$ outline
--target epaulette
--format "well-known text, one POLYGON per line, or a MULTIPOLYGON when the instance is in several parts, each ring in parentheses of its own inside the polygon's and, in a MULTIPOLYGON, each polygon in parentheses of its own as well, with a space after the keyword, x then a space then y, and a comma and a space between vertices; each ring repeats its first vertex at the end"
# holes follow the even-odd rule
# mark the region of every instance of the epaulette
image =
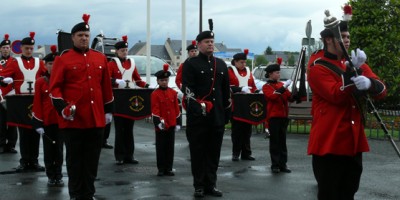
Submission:
POLYGON ((71 49, 67 49, 63 51, 60 53, 60 56, 64 54, 65 53, 66 53, 71 49))
POLYGON ((322 51, 324 50, 322 49, 320 49, 315 51, 311 54, 317 54, 322 51))

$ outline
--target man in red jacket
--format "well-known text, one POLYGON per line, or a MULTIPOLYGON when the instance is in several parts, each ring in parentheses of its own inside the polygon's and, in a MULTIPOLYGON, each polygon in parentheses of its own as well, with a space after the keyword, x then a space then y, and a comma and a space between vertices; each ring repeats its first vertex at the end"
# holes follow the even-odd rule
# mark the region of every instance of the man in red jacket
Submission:
POLYGON ((266 71, 266 78, 270 78, 269 79, 262 89, 264 95, 267 101, 267 121, 269 126, 270 136, 269 148, 271 160, 271 172, 276 173, 282 172, 289 173, 292 171, 287 167, 288 153, 287 154, 286 136, 287 128, 289 120, 288 119, 288 101, 290 100, 291 94, 287 87, 293 82, 289 79, 283 83, 279 81, 280 77, 280 65, 281 59, 278 59, 278 63, 267 66, 266 71))
MULTIPOLYGON (((358 189, 362 170, 362 152, 370 151, 364 131, 364 123, 365 95, 369 94, 373 98, 383 98, 386 94, 386 88, 383 82, 375 75, 367 64, 365 64, 366 56, 364 52, 358 49, 356 54, 352 52, 352 61, 359 74, 357 77, 353 70, 347 69, 344 55, 348 53, 342 51, 339 40, 335 38, 333 33, 330 29, 325 29, 320 33, 324 44, 323 53, 314 54, 319 58, 311 58, 316 61, 309 68, 308 82, 313 92, 312 109, 313 120, 310 135, 308 147, 308 154, 312 156, 312 162, 314 174, 318 185, 318 199, 324 200, 349 199, 354 199, 354 196, 358 189)), ((350 35, 346 21, 340 22, 341 39, 346 50, 350 47, 350 35)))
POLYGON ((68 184, 70 199, 92 199, 95 192, 94 182, 97 175, 98 164, 103 140, 103 134, 106 123, 111 123, 112 117, 112 107, 113 97, 111 84, 107 66, 107 58, 100 52, 89 49, 90 33, 90 28, 88 23, 90 15, 84 14, 83 19, 85 21, 77 24, 71 30, 73 45, 72 49, 64 51, 60 56, 55 59, 49 86, 50 96, 59 116, 58 120, 60 131, 65 140, 67 170, 69 179, 68 184))
MULTIPOLYGON (((197 56, 197 47, 196 42, 194 39, 191 44, 186 48, 188 54, 188 58, 191 58, 197 56)), ((178 88, 181 89, 182 85, 182 72, 183 64, 182 62, 177 71, 177 73, 176 77, 175 82, 178 88)))

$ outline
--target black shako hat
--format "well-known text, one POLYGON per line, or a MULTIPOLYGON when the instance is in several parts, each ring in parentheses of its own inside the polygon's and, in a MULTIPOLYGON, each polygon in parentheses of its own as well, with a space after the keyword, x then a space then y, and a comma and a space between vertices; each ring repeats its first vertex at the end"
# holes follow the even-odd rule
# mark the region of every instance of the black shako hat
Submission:
POLYGON ((186 50, 189 51, 193 49, 197 49, 196 41, 194 40, 192 40, 192 44, 188 46, 187 46, 186 50))
POLYGON ((244 52, 242 53, 238 53, 233 56, 233 60, 231 60, 231 64, 234 65, 234 61, 243 60, 247 60, 247 55, 249 51, 248 49, 244 49, 244 52))
POLYGON ((71 30, 71 34, 73 34, 79 31, 90 31, 90 27, 88 23, 89 21, 90 15, 86 14, 83 14, 82 18, 83 20, 83 22, 76 24, 71 30))
POLYGON ((202 41, 204 39, 208 39, 212 38, 213 40, 214 36, 214 33, 212 32, 213 30, 213 23, 212 19, 209 19, 208 22, 209 22, 209 26, 210 30, 208 31, 204 31, 197 35, 196 40, 198 42, 202 41))
POLYGON ((115 46, 116 50, 123 48, 128 48, 128 41, 127 43, 128 37, 126 35, 124 36, 122 36, 122 41, 120 41, 116 43, 115 42, 114 48, 115 46))
POLYGON ((157 78, 157 80, 160 79, 168 78, 171 74, 172 73, 168 71, 169 66, 166 62, 163 66, 163 70, 161 70, 155 73, 155 75, 157 78))
POLYGON ((55 45, 53 45, 50 47, 51 53, 47 54, 42 60, 46 62, 51 62, 55 60, 55 58, 58 54, 57 50, 57 46, 55 45))
POLYGON ((11 41, 9 39, 9 34, 5 34, 4 36, 4 40, 0 43, 0 47, 7 45, 10 45, 11 43, 11 41))
POLYGON ((268 65, 265 69, 266 72, 265 77, 267 78, 269 77, 269 73, 271 73, 275 71, 280 71, 280 66, 282 62, 282 58, 278 57, 277 59, 277 63, 272 64, 268 65))
MULTIPOLYGON (((333 33, 330 29, 326 28, 324 30, 320 32, 321 38, 332 37, 334 37, 333 33)), ((348 22, 346 21, 340 21, 339 25, 341 33, 342 32, 347 32, 349 31, 348 22)))
POLYGON ((35 44, 34 35, 35 37, 35 32, 30 32, 30 36, 22 39, 21 41, 21 45, 33 45, 35 44))

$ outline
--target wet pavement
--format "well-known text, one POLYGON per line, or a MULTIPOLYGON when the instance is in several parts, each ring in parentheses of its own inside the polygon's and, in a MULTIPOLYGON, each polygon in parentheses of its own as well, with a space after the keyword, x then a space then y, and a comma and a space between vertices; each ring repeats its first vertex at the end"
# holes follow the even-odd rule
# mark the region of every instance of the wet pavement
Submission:
MULTIPOLYGON (((231 146, 230 131, 226 130, 224 138, 218 175, 217 187, 223 192, 223 197, 213 197, 207 196, 203 199, 230 199, 297 200, 315 200, 317 189, 311 166, 311 157, 306 155, 308 136, 304 135, 289 134, 287 140, 289 155, 288 165, 293 171, 289 174, 272 174, 269 168, 270 160, 268 149, 268 139, 265 139, 263 134, 253 134, 252 141, 252 148, 255 161, 247 161, 231 162, 231 146)), ((140 163, 136 165, 115 165, 113 149, 102 149, 96 186, 97 190, 95 196, 97 200, 108 200, 155 199, 159 200, 170 199, 178 200, 183 199, 194 199, 193 194, 192 178, 190 169, 189 150, 184 130, 177 132, 176 136, 174 166, 175 176, 168 176, 160 177, 156 176, 157 172, 154 141, 155 139, 153 125, 142 120, 135 123, 135 157, 140 163)), ((355 199, 379 200, 400 199, 400 161, 388 141, 370 140, 371 152, 364 154, 364 170, 361 180, 360 188, 356 195, 355 199)), ((61 187, 47 187, 47 178, 44 172, 30 173, 15 173, 15 168, 18 164, 20 154, 0 154, 0 200, 60 200, 69 199, 67 186, 61 187)), ((63 171, 65 184, 68 182, 64 163, 63 171)), ((110 136, 109 143, 114 143, 114 131, 110 136)), ((43 155, 41 149, 40 162, 43 166, 43 155)))

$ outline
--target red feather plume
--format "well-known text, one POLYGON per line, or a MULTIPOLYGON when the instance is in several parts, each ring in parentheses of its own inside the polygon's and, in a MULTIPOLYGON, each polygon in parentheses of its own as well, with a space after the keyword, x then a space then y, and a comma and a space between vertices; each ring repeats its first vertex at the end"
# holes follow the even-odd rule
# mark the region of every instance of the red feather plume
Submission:
POLYGON ((128 40, 128 39, 127 35, 123 35, 125 36, 122 36, 122 40, 125 42, 129 41, 128 40))
POLYGON ((244 54, 247 55, 248 55, 249 51, 248 49, 244 49, 244 54))
POLYGON ((346 3, 343 8, 344 14, 347 15, 345 14, 349 15, 352 15, 352 7, 348 4, 346 3))
POLYGON ((8 40, 9 38, 9 34, 5 34, 4 36, 4 40, 8 40))
POLYGON ((196 44, 196 40, 192 40, 192 45, 195 46, 196 44))
POLYGON ((163 66, 163 71, 167 72, 169 67, 169 66, 166 62, 163 66))
POLYGON ((51 44, 50 49, 53 54, 55 54, 57 50, 57 46, 56 45, 52 45, 51 44))
POLYGON ((282 59, 283 58, 279 57, 277 59, 277 64, 280 65, 281 65, 282 61, 282 59))
POLYGON ((87 24, 88 24, 90 16, 91 15, 85 14, 83 14, 82 18, 86 25, 87 24))
POLYGON ((35 33, 36 32, 30 32, 30 34, 29 34, 31 39, 34 39, 35 33))

